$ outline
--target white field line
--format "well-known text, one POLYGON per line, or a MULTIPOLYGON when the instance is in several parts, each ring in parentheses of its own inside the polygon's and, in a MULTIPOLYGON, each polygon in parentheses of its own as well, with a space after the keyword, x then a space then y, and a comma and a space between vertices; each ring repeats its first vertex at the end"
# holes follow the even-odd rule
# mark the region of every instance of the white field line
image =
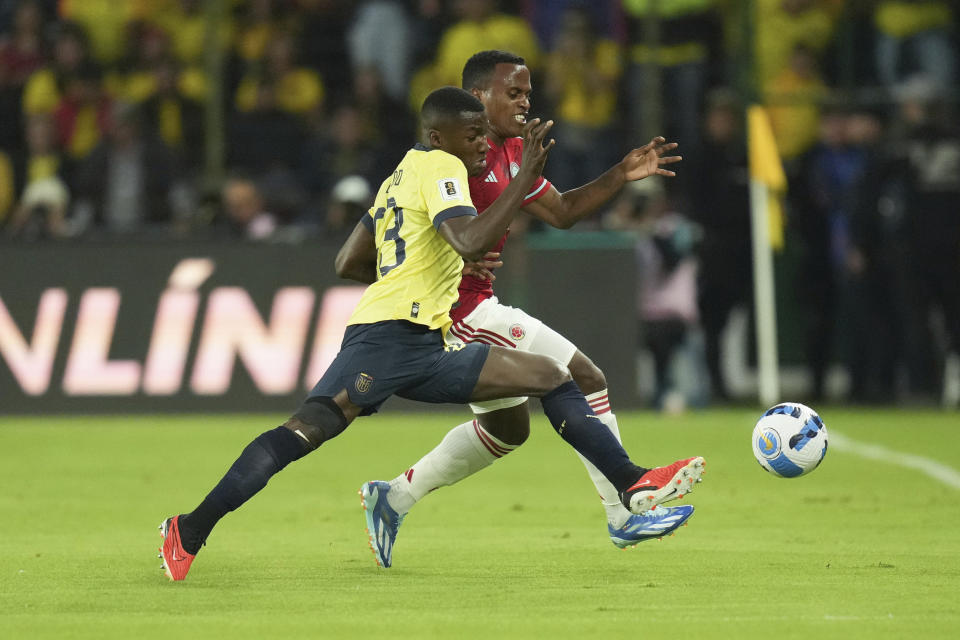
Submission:
POLYGON ((923 456, 888 449, 879 445, 856 441, 834 431, 829 431, 829 448, 869 459, 918 470, 938 481, 952 488, 960 490, 960 471, 944 464, 923 456))

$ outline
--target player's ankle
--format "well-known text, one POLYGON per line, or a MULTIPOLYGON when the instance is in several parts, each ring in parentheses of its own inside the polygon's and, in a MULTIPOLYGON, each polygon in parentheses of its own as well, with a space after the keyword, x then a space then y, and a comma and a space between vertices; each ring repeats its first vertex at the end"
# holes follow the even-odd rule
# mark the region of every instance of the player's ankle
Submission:
POLYGON ((400 516, 405 515, 415 504, 416 500, 409 488, 409 484, 403 474, 390 482, 390 489, 387 495, 387 502, 400 516))
POLYGON ((186 552, 192 555, 196 555, 205 543, 205 536, 190 525, 189 514, 181 514, 177 522, 181 545, 186 552))
POLYGON ((618 502, 614 504, 608 504, 604 503, 604 507, 606 512, 608 523, 611 526, 615 529, 621 528, 629 519, 632 514, 624 506, 624 505, 618 502))

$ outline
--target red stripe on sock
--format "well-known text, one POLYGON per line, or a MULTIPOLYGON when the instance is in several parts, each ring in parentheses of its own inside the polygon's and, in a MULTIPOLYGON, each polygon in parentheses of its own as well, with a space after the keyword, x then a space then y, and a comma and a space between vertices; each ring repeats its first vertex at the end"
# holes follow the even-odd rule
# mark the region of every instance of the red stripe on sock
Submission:
POLYGON ((486 433, 483 429, 479 427, 478 422, 474 419, 473 424, 476 433, 478 437, 491 454, 498 458, 502 457, 511 451, 511 449, 506 449, 500 446, 492 440, 490 435, 486 433))
POLYGON ((596 415, 610 412, 610 407, 609 403, 602 403, 602 404, 590 405, 596 415))
POLYGON ((598 414, 610 412, 610 406, 608 394, 604 394, 594 397, 587 396, 588 405, 593 409, 595 414, 598 414))
POLYGON ((410 468, 405 472, 405 476, 408 482, 412 482, 412 478, 414 473, 414 469, 410 468))

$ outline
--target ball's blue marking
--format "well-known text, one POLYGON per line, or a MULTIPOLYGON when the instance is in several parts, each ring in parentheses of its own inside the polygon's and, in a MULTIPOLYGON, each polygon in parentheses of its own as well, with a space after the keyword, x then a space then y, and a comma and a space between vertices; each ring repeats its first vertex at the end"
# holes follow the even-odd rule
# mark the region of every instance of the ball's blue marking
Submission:
POLYGON ((799 418, 803 410, 798 406, 793 405, 786 403, 775 406, 769 409, 764 413, 764 417, 779 414, 789 415, 795 418, 799 418))
POLYGON ((789 441, 789 447, 797 451, 801 451, 805 447, 808 442, 816 437, 822 427, 822 422, 812 417, 810 417, 798 433, 792 436, 789 441))
POLYGON ((780 476, 789 478, 798 476, 803 473, 803 469, 787 458, 786 454, 782 453, 780 455, 768 461, 768 463, 773 470, 780 476))

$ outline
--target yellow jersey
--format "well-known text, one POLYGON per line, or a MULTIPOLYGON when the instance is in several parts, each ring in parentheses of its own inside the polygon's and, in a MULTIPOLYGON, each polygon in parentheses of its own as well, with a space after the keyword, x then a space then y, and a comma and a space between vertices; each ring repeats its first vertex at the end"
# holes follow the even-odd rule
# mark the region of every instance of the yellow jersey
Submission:
POLYGON ((363 217, 362 222, 374 234, 377 251, 377 281, 368 287, 347 324, 366 324, 390 320, 404 320, 446 332, 451 324, 449 312, 457 298, 463 262, 460 256, 438 231, 440 223, 453 217, 478 215, 469 194, 467 171, 461 160, 454 155, 418 144, 407 153, 392 175, 382 183, 373 206, 363 217))

